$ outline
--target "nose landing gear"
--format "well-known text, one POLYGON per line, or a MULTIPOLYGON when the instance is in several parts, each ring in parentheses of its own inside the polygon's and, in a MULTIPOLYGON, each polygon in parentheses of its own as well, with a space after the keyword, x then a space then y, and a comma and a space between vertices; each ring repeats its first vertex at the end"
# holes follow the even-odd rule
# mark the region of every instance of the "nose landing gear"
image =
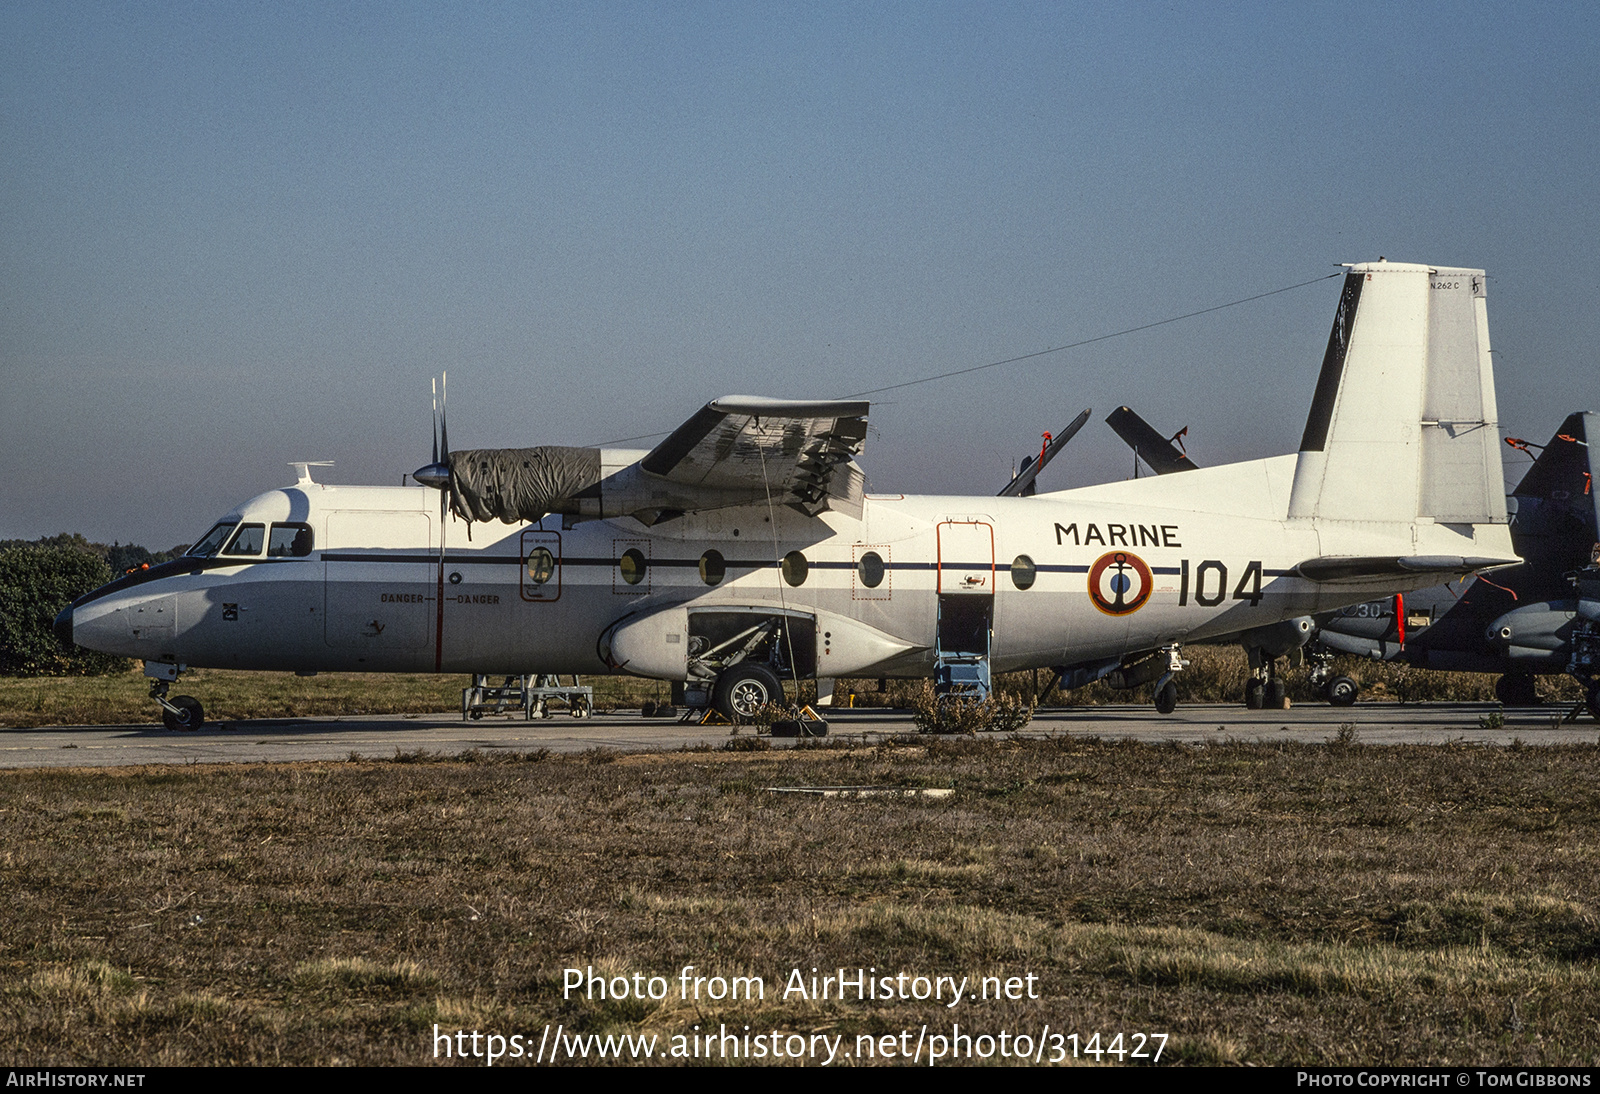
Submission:
POLYGON ((162 707, 162 721, 166 728, 173 731, 196 731, 204 722, 204 710, 199 700, 187 695, 178 695, 169 700, 167 696, 172 683, 178 679, 184 666, 155 662, 145 662, 144 674, 152 679, 149 696, 162 707))

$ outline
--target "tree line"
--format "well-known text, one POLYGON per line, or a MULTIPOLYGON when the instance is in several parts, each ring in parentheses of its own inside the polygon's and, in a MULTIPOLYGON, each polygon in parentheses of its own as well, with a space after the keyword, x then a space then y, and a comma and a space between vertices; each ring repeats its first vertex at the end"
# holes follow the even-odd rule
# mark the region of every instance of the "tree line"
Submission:
POLYGON ((0 676, 99 675, 127 670, 128 659, 61 644, 51 629, 56 614, 79 597, 127 572, 180 556, 188 545, 157 553, 137 545, 91 543, 82 534, 66 533, 34 540, 0 540, 0 676))

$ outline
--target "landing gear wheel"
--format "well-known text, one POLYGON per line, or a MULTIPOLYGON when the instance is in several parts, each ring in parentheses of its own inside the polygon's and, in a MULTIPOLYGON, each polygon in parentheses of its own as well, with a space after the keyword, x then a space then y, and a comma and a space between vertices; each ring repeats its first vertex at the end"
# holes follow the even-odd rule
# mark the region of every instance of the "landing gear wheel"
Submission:
POLYGON ((1282 679, 1273 679, 1265 685, 1262 703, 1264 709, 1280 710, 1287 708, 1287 687, 1282 679))
POLYGON ((1171 714, 1177 707, 1177 690, 1175 681, 1169 680, 1155 693, 1154 700, 1155 709, 1161 714, 1171 714))
POLYGON ((1536 689, 1536 677, 1531 673, 1506 673, 1498 678, 1494 686, 1495 698, 1506 707, 1527 707, 1540 705, 1536 689))
POLYGON ((1324 689, 1327 700, 1332 706, 1349 706, 1354 704, 1359 693, 1359 684, 1351 678, 1343 675, 1330 679, 1324 689))
POLYGON ((777 676, 764 666, 753 664, 740 664, 720 675, 717 681, 713 703, 718 712, 736 724, 749 724, 764 706, 784 701, 782 687, 777 676))
POLYGON ((570 712, 572 717, 577 718, 583 718, 589 716, 591 709, 588 703, 584 699, 580 698, 573 701, 570 712))
POLYGON ((1245 684, 1245 705, 1247 709, 1256 710, 1262 709, 1265 686, 1264 682, 1258 678, 1251 678, 1245 684))
POLYGON ((170 700, 171 704, 179 709, 180 714, 163 709, 162 720, 167 729, 174 731, 195 731, 204 723, 204 711, 201 703, 192 696, 180 695, 170 700))

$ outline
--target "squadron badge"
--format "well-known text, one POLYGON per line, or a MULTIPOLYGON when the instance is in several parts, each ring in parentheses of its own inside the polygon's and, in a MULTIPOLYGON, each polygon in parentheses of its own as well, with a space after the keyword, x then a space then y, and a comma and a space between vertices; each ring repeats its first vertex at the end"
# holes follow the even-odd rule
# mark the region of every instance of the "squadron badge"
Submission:
POLYGON ((1137 555, 1124 551, 1112 551, 1101 556, 1090 568, 1088 576, 1088 592, 1095 606, 1104 613, 1116 616, 1131 614, 1144 605, 1154 587, 1150 569, 1137 555))

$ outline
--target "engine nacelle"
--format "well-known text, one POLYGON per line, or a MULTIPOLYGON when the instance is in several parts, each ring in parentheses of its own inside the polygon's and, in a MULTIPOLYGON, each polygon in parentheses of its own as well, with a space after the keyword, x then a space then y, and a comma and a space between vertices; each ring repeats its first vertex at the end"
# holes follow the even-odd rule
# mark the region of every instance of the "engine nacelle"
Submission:
POLYGON ((1575 624, 1581 619, 1592 621, 1600 618, 1600 601, 1571 599, 1537 602, 1518 607, 1494 620, 1487 629, 1485 639, 1491 646, 1502 651, 1511 661, 1531 666, 1547 666, 1557 671, 1564 668, 1575 624))
POLYGON ((1313 633, 1314 625, 1311 616, 1301 616, 1243 632, 1239 637, 1240 644, 1248 650, 1255 649, 1272 658, 1283 656, 1306 645, 1313 633))

